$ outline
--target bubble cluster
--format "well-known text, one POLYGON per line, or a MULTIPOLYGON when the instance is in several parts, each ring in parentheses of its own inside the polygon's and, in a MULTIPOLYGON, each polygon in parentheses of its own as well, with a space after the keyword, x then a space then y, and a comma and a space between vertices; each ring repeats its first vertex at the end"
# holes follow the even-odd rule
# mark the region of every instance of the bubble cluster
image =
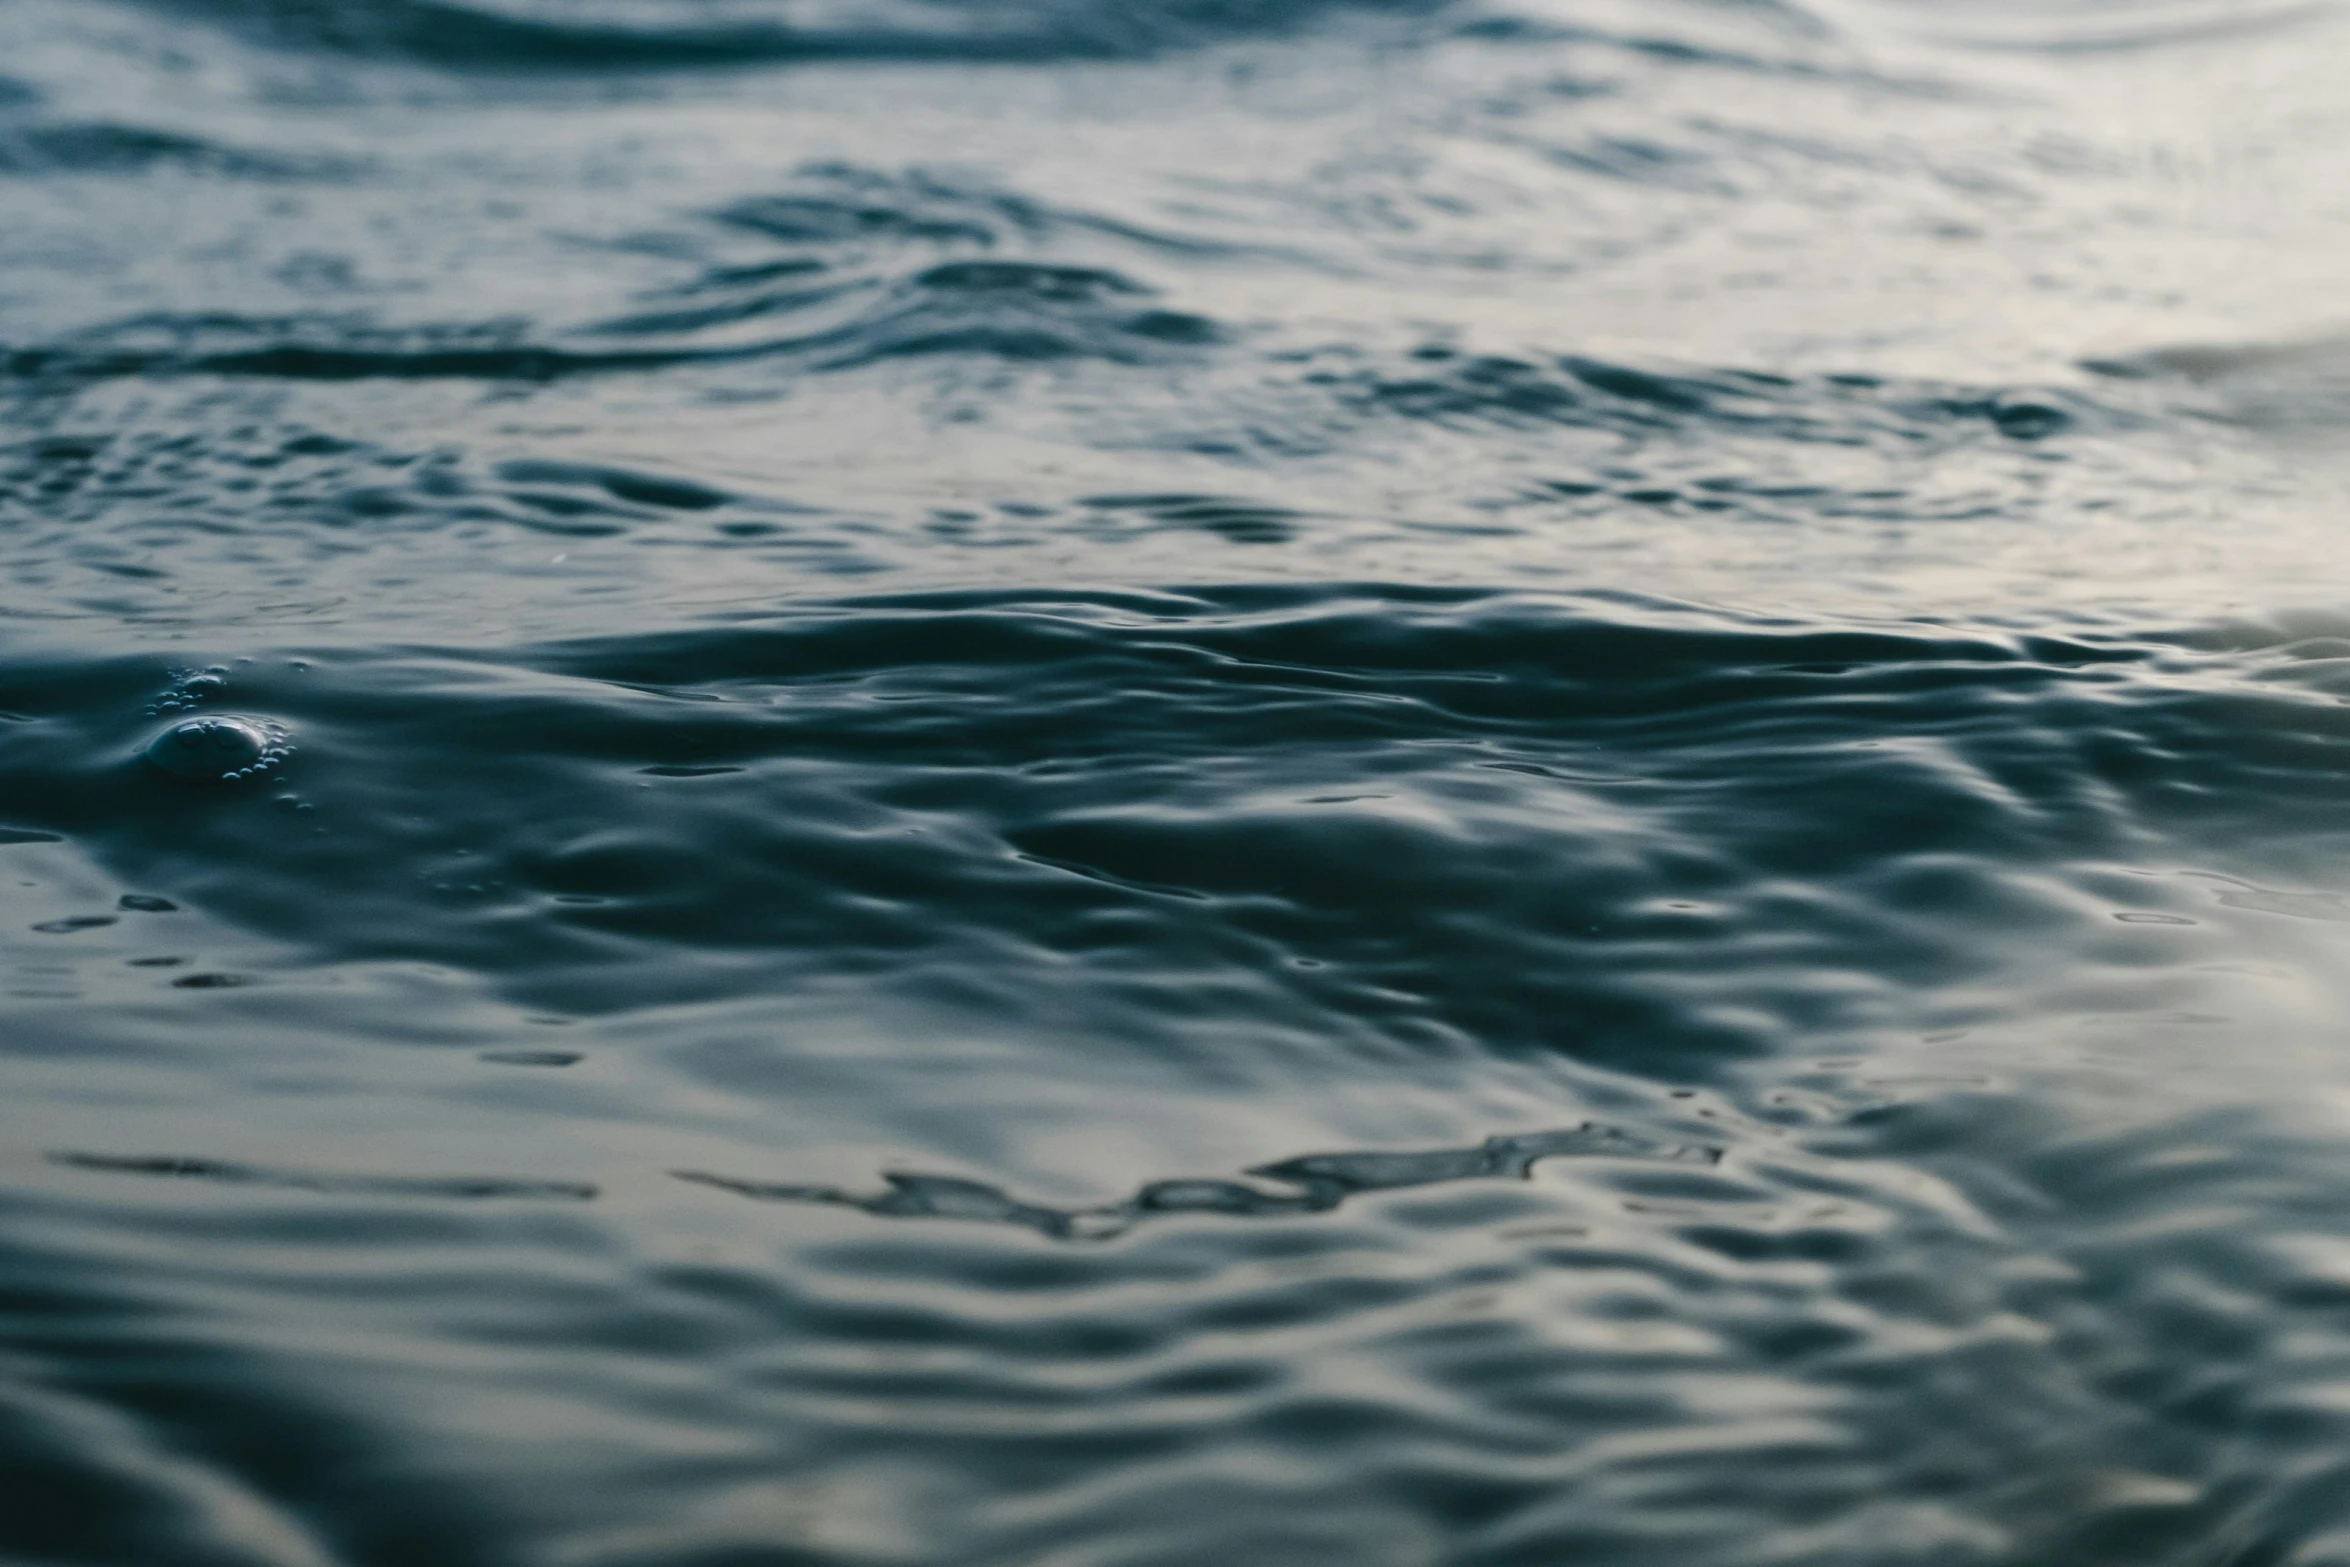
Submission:
POLYGON ((184 719, 157 736, 143 751, 147 762, 185 782, 226 783, 261 777, 279 765, 293 750, 284 727, 268 720, 231 716, 184 719))
POLYGON ((221 694, 227 687, 225 666, 213 666, 201 671, 175 672, 173 686, 148 707, 146 716, 155 717, 193 709, 206 698, 221 694))

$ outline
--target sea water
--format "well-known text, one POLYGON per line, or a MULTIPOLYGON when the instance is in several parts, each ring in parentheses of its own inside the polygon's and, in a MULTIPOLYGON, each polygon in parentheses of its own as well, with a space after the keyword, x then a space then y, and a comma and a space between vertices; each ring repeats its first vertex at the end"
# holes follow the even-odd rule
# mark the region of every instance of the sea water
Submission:
POLYGON ((2331 4, 2007 0, 4 0, 0 25, 0 1561, 22 1567, 2330 1567, 2350 1563, 2350 392, 2348 18, 2331 4))

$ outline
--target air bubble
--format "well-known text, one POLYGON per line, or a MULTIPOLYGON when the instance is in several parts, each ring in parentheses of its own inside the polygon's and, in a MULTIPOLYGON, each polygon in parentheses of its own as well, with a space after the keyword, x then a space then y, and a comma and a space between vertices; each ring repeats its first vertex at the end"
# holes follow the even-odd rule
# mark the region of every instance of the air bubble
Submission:
POLYGON ((291 751, 280 728, 265 720, 226 716, 184 720, 172 726, 146 746, 145 759, 161 770, 186 781, 202 783, 240 781, 260 776, 278 764, 291 751))

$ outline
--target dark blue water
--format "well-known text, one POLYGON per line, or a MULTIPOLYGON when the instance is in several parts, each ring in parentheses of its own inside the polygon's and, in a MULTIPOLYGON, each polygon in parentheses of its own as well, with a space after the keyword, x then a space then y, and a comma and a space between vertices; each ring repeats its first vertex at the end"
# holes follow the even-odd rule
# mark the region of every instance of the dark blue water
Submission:
POLYGON ((0 41, 0 1565, 59 1567, 2342 1567, 2350 1562, 2350 491, 2346 18, 2327 5, 2051 0, 4 0, 0 41))

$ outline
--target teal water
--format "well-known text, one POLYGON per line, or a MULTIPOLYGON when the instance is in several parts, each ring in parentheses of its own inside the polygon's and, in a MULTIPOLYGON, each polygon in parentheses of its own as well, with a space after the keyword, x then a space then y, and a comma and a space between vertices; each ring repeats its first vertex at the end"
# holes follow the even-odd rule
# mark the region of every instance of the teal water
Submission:
POLYGON ((2350 496, 2342 15, 2331 5, 1975 0, 9 0, 0 21, 0 1565, 17 1567, 2344 1567, 2350 1556, 2350 623, 2336 536, 2350 496))

